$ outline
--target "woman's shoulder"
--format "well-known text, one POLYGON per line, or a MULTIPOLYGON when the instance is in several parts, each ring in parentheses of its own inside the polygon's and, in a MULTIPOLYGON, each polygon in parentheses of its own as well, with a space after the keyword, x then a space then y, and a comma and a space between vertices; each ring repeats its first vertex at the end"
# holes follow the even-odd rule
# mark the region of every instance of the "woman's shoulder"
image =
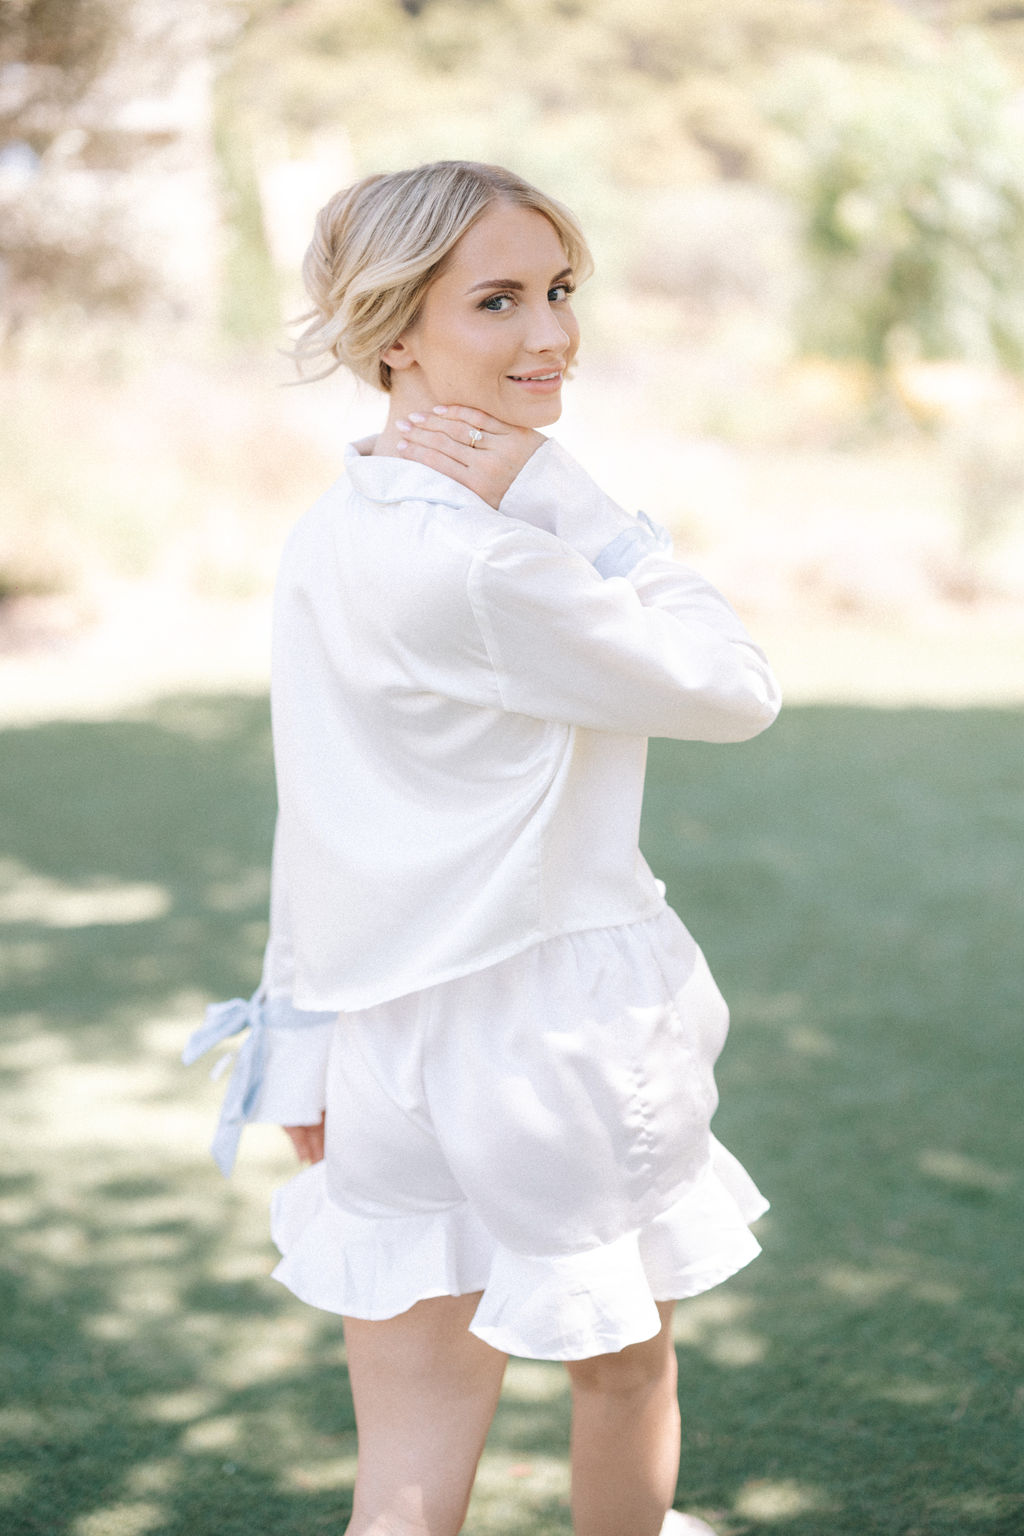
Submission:
POLYGON ((497 510, 467 486, 436 470, 410 460, 357 452, 364 444, 350 446, 345 455, 345 476, 336 488, 346 501, 341 511, 351 531, 383 535, 396 560, 420 561, 432 555, 441 562, 466 567, 492 551, 533 532, 503 510, 497 510))
POLYGON ((407 583, 423 597, 434 587, 453 588, 477 585, 489 570, 507 579, 517 568, 573 556, 553 533, 524 521, 512 511, 496 510, 466 487, 445 475, 411 461, 357 453, 355 445, 346 452, 344 472, 295 523, 282 550, 279 579, 300 586, 334 584, 342 575, 346 585, 378 586, 385 570, 391 591, 407 583))

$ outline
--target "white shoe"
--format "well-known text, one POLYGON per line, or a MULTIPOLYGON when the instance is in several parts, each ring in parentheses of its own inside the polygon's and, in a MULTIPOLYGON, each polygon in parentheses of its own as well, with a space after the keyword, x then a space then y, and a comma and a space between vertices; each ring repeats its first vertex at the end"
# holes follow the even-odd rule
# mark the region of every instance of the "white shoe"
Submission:
POLYGON ((673 1509, 668 1512, 662 1527, 661 1536, 716 1536, 714 1529, 704 1521, 695 1516, 677 1511, 673 1509))

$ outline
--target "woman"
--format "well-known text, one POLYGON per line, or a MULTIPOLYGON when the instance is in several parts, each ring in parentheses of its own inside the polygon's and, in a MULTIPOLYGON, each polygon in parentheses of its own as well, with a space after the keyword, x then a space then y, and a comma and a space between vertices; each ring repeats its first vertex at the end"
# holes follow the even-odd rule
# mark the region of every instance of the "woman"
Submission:
POLYGON ((343 1315, 361 1449, 350 1536, 456 1536, 510 1353, 566 1361, 573 1388, 572 1511, 577 1536, 645 1536, 710 1528, 672 1510, 680 1437, 671 1320, 674 1301, 716 1285, 759 1251, 746 1224, 766 1208, 750 1179, 708 1131, 716 1100, 712 1071, 728 1016, 701 954, 637 850, 647 736, 737 742, 764 730, 778 711, 777 689, 765 659, 719 593, 668 554, 664 531, 616 506, 541 428, 554 422, 580 336, 571 298, 591 259, 573 216, 510 172, 474 163, 446 162, 362 181, 322 209, 303 270, 313 306, 298 355, 348 367, 387 395, 383 432, 347 450, 347 473, 297 525, 283 558, 275 609, 272 704, 279 801, 269 940, 261 988, 252 1002, 219 1005, 187 1054, 250 1024, 213 1150, 227 1171, 244 1119, 284 1124, 307 1168, 274 1197, 273 1232, 284 1256, 274 1274, 306 1301, 343 1315))

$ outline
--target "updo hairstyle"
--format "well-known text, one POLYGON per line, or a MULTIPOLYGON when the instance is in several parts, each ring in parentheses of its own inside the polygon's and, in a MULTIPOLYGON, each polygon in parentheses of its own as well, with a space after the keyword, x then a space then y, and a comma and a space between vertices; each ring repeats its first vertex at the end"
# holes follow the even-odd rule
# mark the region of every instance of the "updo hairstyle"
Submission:
POLYGON ((580 227, 570 211, 506 168, 468 161, 440 161, 397 173, 372 175, 337 193, 319 212, 303 265, 303 280, 313 307, 296 321, 306 323, 291 350, 304 382, 325 378, 343 365, 360 379, 389 392, 392 372, 381 356, 417 319, 426 293, 460 238, 490 205, 501 201, 544 214, 557 231, 578 281, 590 275, 594 264, 580 227), (306 366, 323 358, 329 364, 313 375, 305 372, 306 366))

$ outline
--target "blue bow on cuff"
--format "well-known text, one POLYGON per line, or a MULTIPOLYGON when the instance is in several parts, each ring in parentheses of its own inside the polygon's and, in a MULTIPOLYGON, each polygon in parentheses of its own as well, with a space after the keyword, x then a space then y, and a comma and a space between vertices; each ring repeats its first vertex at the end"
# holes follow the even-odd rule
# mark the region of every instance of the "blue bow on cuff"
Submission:
MULTIPOLYGON (((229 1177, 234 1165, 242 1130, 256 1108, 263 1082, 268 1026, 293 1028, 310 1026, 331 1021, 337 1014, 297 1010, 284 998, 265 999, 258 990, 249 1000, 238 998, 211 1005, 206 1009, 203 1023, 189 1037, 182 1054, 184 1065, 190 1065, 210 1049, 248 1028, 249 1034, 237 1053, 227 1086, 216 1131, 210 1148, 212 1156, 225 1177, 229 1177)), ((212 1075, 217 1077, 227 1056, 215 1065, 212 1075)))
MULTIPOLYGON (((255 1106, 262 1083, 266 1044, 266 1020, 261 1000, 258 993, 248 1000, 237 998, 211 1005, 206 1010, 203 1024, 192 1033, 181 1056, 185 1065, 190 1065, 207 1051, 249 1027, 249 1034, 238 1051, 225 1094, 218 1123, 210 1150, 223 1175, 228 1178, 233 1170, 241 1133, 255 1106)), ((217 1075, 220 1065, 218 1061, 213 1075, 217 1075)))

